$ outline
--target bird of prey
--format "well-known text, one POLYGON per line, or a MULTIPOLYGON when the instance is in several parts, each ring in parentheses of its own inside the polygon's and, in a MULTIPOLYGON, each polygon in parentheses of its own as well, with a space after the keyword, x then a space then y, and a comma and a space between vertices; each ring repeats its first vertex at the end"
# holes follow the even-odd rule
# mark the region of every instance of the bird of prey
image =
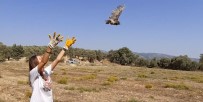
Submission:
POLYGON ((116 9, 112 11, 111 15, 107 21, 106 19, 106 24, 116 25, 120 25, 120 23, 118 19, 119 19, 119 17, 124 9, 125 8, 124 5, 119 5, 119 7, 118 5, 116 9))

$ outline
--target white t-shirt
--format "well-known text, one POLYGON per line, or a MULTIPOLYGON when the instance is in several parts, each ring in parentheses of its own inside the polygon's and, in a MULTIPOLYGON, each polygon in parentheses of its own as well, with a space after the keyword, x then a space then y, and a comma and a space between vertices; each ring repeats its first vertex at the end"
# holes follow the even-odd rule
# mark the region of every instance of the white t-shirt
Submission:
POLYGON ((50 65, 43 70, 45 71, 44 74, 46 73, 47 77, 48 80, 46 81, 42 78, 38 71, 38 66, 37 66, 31 70, 29 74, 30 74, 30 80, 32 88, 32 95, 30 101, 31 102, 53 102, 53 99, 52 90, 50 86, 51 84, 51 80, 50 76, 52 72, 52 70, 50 69, 52 69, 51 65, 50 65))

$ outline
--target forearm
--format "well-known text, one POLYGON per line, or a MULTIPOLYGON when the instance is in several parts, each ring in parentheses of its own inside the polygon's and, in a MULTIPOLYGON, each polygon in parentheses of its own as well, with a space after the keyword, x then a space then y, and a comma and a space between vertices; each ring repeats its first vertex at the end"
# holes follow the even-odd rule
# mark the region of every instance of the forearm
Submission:
POLYGON ((61 60, 65 53, 65 50, 61 50, 61 51, 57 57, 56 60, 59 61, 61 60))
POLYGON ((41 62, 45 64, 48 62, 50 54, 51 54, 52 49, 49 47, 47 47, 46 52, 44 54, 41 62))
POLYGON ((47 47, 46 52, 45 52, 41 61, 38 66, 39 69, 38 70, 40 74, 40 75, 44 75, 42 74, 44 69, 43 69, 45 64, 48 62, 50 54, 51 54, 52 49, 49 47, 47 47))
POLYGON ((61 60, 65 53, 65 50, 62 50, 58 55, 56 59, 53 61, 51 65, 52 65, 52 71, 56 66, 61 60))

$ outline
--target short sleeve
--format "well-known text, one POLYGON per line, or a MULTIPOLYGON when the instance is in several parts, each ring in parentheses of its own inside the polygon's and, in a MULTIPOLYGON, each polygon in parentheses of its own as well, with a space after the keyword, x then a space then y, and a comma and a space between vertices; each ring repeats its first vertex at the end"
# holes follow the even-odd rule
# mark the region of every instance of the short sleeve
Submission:
POLYGON ((40 74, 38 72, 38 66, 37 66, 31 70, 30 73, 30 80, 31 84, 33 84, 35 80, 39 75, 40 77, 40 74))
POLYGON ((51 64, 45 68, 44 71, 46 71, 47 74, 50 75, 53 73, 51 64))

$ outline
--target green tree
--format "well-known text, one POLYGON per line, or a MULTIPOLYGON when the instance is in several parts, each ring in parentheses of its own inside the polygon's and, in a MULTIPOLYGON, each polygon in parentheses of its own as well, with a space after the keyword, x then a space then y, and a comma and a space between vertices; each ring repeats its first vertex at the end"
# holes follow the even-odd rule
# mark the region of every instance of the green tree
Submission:
POLYGON ((200 54, 200 58, 199 63, 203 63, 203 54, 200 54))
POLYGON ((11 47, 9 47, 7 46, 4 52, 5 56, 7 59, 8 60, 10 60, 12 52, 12 51, 11 47))
POLYGON ((20 45, 18 45, 14 44, 11 49, 12 49, 12 55, 11 53, 12 58, 17 59, 15 60, 19 60, 22 56, 23 58, 24 51, 23 47, 20 45))
POLYGON ((114 50, 110 50, 108 55, 108 59, 112 62, 117 63, 123 65, 131 65, 135 62, 136 58, 138 58, 138 56, 137 56, 133 53, 131 53, 133 52, 126 47, 122 47, 124 48, 120 48, 119 50, 112 51, 114 50))
POLYGON ((197 70, 198 68, 198 67, 197 63, 196 63, 192 61, 191 60, 187 55, 183 56, 180 56, 172 58, 171 61, 170 67, 173 69, 178 70, 187 70, 188 71, 193 70, 197 70))
POLYGON ((161 58, 158 62, 158 66, 161 68, 169 68, 171 61, 171 59, 167 58, 161 58))
POLYGON ((1 41, 0 44, 0 62, 1 62, 5 61, 6 57, 5 53, 6 45, 4 45, 1 41))
POLYGON ((203 54, 200 54, 199 65, 199 70, 203 71, 203 54))
POLYGON ((149 62, 147 62, 149 61, 143 58, 137 58, 134 63, 135 66, 139 66, 139 67, 143 66, 147 66, 149 62))
POLYGON ((88 60, 90 63, 94 63, 94 59, 95 60, 97 56, 96 57, 96 52, 91 50, 89 50, 87 51, 88 55, 87 53, 88 57, 87 55, 88 59, 88 60))
POLYGON ((52 53, 49 60, 52 61, 54 61, 56 59, 62 48, 61 48, 57 46, 53 49, 52 48, 52 53))
POLYGON ((96 50, 95 53, 96 51, 96 58, 99 62, 100 61, 106 57, 106 54, 100 50, 96 50))
POLYGON ((158 66, 156 58, 152 58, 154 59, 151 59, 148 66, 146 67, 151 68, 158 67, 158 66))

